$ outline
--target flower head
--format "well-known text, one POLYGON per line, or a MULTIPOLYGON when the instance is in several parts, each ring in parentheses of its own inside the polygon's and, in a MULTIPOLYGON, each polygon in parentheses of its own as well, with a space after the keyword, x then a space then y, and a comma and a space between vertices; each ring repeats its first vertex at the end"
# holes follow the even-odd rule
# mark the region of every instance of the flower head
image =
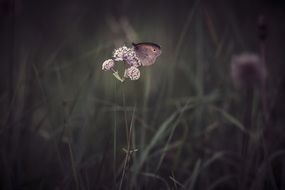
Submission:
POLYGON ((140 72, 138 68, 134 66, 132 66, 127 69, 125 71, 124 77, 126 78, 130 78, 132 80, 138 80, 140 77, 140 72))
POLYGON ((106 60, 105 60, 102 65, 102 70, 106 71, 112 69, 113 68, 115 64, 114 60, 110 59, 106 60))
POLYGON ((238 87, 250 87, 255 86, 259 84, 262 84, 265 80, 267 75, 267 71, 259 56, 255 54, 251 54, 245 53, 237 56, 233 56, 231 63, 231 74, 234 84, 238 87))
POLYGON ((119 48, 114 50, 113 55, 114 60, 117 61, 126 61, 126 62, 128 65, 137 67, 141 66, 141 63, 136 54, 133 48, 128 48, 125 46, 119 48))
POLYGON ((127 46, 123 46, 119 48, 114 50, 113 55, 114 60, 117 61, 123 61, 125 56, 130 49, 130 48, 125 47, 127 46))

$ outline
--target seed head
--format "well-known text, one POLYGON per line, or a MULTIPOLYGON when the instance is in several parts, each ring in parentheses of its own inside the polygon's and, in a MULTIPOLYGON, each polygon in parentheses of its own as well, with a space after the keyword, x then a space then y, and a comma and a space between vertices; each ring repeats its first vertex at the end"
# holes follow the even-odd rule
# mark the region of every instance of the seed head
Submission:
POLYGON ((244 53, 244 54, 233 56, 231 62, 231 76, 234 83, 236 87, 252 87, 261 84, 265 81, 267 75, 267 71, 265 67, 264 63, 262 63, 261 59, 258 55, 254 54, 244 53))

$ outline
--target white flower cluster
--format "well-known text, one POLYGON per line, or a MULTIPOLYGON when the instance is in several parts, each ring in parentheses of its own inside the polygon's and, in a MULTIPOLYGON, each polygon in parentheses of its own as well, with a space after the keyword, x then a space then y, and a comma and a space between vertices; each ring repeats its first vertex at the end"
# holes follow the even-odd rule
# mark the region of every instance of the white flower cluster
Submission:
POLYGON ((123 61, 124 55, 125 55, 129 52, 131 48, 127 48, 126 46, 123 46, 119 48, 114 50, 113 55, 114 60, 117 61, 123 61))
POLYGON ((114 50, 113 55, 113 59, 109 59, 104 61, 102 65, 102 70, 106 71, 108 70, 112 70, 115 77, 119 80, 123 82, 125 78, 129 78, 131 80, 138 80, 140 77, 140 72, 138 68, 138 67, 142 65, 140 60, 138 58, 135 51, 134 52, 134 48, 129 48, 125 46, 123 46, 119 48, 114 50), (123 62, 127 63, 128 67, 129 68, 125 69, 124 78, 120 78, 118 74, 118 71, 114 71, 115 61, 125 61, 123 62))
POLYGON ((124 77, 126 78, 130 78, 132 80, 138 80, 140 77, 140 72, 138 68, 134 66, 133 66, 129 67, 129 68, 125 70, 124 77))
POLYGON ((128 48, 125 46, 119 48, 114 50, 113 55, 114 60, 117 61, 125 61, 128 65, 137 67, 141 66, 141 62, 140 61, 137 57, 135 52, 133 48, 128 48))
POLYGON ((111 59, 107 59, 109 60, 105 60, 102 65, 102 70, 106 71, 109 70, 113 68, 115 64, 113 60, 111 59))

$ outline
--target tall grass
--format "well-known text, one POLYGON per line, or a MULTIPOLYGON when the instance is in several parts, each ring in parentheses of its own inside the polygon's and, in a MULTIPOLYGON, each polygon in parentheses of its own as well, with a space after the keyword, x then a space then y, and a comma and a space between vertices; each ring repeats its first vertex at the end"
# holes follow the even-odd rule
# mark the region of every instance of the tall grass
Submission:
MULTIPOLYGON (((54 2, 40 4, 21 1, 22 6, 12 22, 9 15, 4 15, 1 21, 6 29, 3 33, 1 49, 2 75, 0 100, 1 104, 0 153, 0 189, 196 189, 210 190, 219 189, 284 189, 284 120, 281 114, 277 114, 269 126, 264 122, 263 95, 258 89, 248 98, 244 91, 235 89, 231 81, 229 66, 232 55, 239 52, 250 51, 258 52, 258 35, 254 25, 257 21, 258 14, 244 9, 245 4, 225 1, 220 5, 199 0, 189 2, 181 1, 133 2, 129 1, 100 3, 91 1, 70 3, 54 2), (141 69, 142 77, 137 81, 127 81, 122 83, 114 78, 111 72, 103 72, 100 67, 104 60, 111 57, 113 49, 124 44, 129 45, 133 42, 152 41, 162 45, 162 54, 153 66, 141 69), (10 48, 8 54, 2 53, 9 43, 5 39, 13 31, 14 46, 10 48), (237 18, 241 11, 245 11, 243 18, 247 18, 254 24, 248 26, 246 21, 237 18), (262 135, 266 126, 268 134, 262 135)), ((270 87, 266 95, 268 99, 267 115, 273 115, 273 111, 277 104, 282 101, 276 94, 281 76, 275 75, 276 69, 282 69, 282 64, 274 66, 268 65, 270 76, 268 82, 270 87)), ((274 43, 285 36, 269 36, 272 47, 266 49, 269 55, 282 45, 274 43)), ((274 20, 275 16, 268 8, 268 18, 274 20)), ((283 28, 275 21, 276 30, 283 28)), ((265 5, 255 4, 256 9, 265 5)), ((271 64, 270 55, 266 61, 271 64)), ((281 54, 280 59, 285 61, 281 54)))

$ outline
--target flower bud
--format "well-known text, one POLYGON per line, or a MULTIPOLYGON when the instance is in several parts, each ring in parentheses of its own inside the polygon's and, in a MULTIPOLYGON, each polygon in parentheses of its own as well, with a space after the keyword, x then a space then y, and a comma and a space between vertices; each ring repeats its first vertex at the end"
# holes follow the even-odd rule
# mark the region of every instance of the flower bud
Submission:
POLYGON ((262 63, 261 59, 258 55, 254 54, 252 54, 244 53, 244 54, 233 56, 231 63, 231 73, 232 79, 236 87, 251 87, 256 86, 262 84, 265 80, 267 75, 267 71, 265 67, 264 63, 262 63))

